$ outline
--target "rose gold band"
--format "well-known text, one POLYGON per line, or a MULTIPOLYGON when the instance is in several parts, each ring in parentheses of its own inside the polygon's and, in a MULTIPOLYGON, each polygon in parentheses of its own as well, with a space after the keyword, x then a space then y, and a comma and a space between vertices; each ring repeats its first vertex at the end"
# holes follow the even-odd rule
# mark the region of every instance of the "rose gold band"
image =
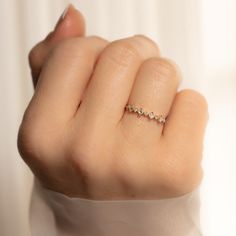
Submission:
POLYGON ((150 120, 154 120, 161 124, 165 124, 166 120, 166 118, 165 117, 161 115, 157 115, 153 112, 150 112, 144 111, 144 109, 140 107, 138 107, 132 104, 128 104, 125 106, 125 110, 130 112, 137 113, 139 117, 140 116, 144 116, 150 119, 150 120))

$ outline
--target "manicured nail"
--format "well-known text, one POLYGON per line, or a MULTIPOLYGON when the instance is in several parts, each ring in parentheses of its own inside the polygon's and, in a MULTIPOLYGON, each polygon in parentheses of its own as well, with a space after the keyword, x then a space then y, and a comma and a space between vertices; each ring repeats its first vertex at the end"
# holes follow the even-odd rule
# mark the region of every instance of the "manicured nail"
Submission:
POLYGON ((61 20, 64 20, 71 6, 71 4, 69 4, 65 9, 62 14, 61 16, 61 20))
POLYGON ((54 30, 56 31, 56 30, 62 22, 63 22, 67 15, 70 8, 73 7, 70 3, 65 9, 59 19, 56 25, 54 30))
POLYGON ((54 28, 53 32, 50 33, 46 38, 47 41, 51 42, 58 37, 56 36, 59 35, 60 35, 60 33, 64 28, 65 25, 63 23, 66 19, 68 15, 69 18, 69 16, 74 9, 75 9, 73 5, 71 4, 69 4, 65 9, 61 15, 54 28))

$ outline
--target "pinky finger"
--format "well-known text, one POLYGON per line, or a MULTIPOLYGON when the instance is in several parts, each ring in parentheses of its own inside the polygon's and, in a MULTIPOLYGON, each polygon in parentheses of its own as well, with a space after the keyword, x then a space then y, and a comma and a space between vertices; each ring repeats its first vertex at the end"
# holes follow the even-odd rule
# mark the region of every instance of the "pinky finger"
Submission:
POLYGON ((182 147, 189 149, 195 150, 201 152, 202 150, 204 135, 208 119, 208 106, 206 101, 204 97, 196 91, 187 89, 182 91, 177 94, 173 104, 164 129, 163 134, 164 138, 168 140, 168 144, 169 143, 177 148, 182 147))

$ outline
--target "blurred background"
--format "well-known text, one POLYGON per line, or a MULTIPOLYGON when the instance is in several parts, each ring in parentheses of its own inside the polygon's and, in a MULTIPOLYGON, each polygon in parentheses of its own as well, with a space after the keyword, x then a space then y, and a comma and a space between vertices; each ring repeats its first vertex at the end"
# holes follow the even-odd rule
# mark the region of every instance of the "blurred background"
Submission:
MULTIPOLYGON (((110 40, 126 37, 135 34, 144 34, 152 38, 159 44, 164 56, 174 59, 182 69, 184 77, 182 88, 190 88, 197 89, 205 95, 209 103, 210 119, 205 142, 204 166, 205 174, 201 193, 202 201, 201 218, 204 236, 236 236, 235 224, 236 200, 236 87, 236 0, 230 0, 112 0, 70 0, 74 5, 82 11, 87 21, 87 33, 104 37, 110 40)), ((32 175, 18 155, 16 144, 17 131, 24 111, 33 93, 27 58, 27 54, 34 44, 45 37, 53 28, 59 16, 69 2, 65 0, 0 0, 0 120, 0 236, 30 236, 28 221, 28 213, 30 194, 32 183, 32 175)))

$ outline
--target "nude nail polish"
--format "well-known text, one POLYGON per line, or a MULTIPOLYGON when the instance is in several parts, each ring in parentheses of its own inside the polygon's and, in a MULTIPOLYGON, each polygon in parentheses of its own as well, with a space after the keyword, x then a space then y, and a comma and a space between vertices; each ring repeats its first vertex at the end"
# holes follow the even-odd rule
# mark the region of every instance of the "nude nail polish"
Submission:
POLYGON ((61 20, 64 20, 71 6, 71 4, 69 4, 65 9, 62 14, 61 16, 61 20))
POLYGON ((56 31, 56 30, 66 17, 69 10, 71 6, 71 4, 69 4, 65 9, 59 19, 55 27, 54 31, 56 31))

